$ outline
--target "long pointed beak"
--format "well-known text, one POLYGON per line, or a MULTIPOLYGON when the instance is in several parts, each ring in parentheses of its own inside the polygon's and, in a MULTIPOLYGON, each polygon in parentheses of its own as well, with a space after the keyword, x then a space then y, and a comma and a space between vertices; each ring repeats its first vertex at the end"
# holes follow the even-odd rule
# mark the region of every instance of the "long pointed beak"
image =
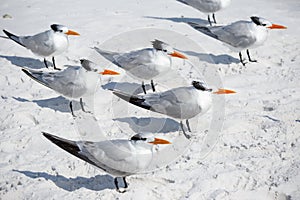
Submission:
POLYGON ((266 28, 273 29, 287 29, 287 27, 281 25, 275 24, 273 24, 270 26, 266 28))
POLYGON ((99 74, 104 75, 119 75, 121 74, 112 70, 105 69, 103 72, 99 72, 99 74))
POLYGON ((215 94, 230 94, 237 93, 235 91, 226 89, 218 89, 218 91, 212 93, 215 94))
POLYGON ((155 138, 155 140, 151 142, 148 143, 152 144, 170 144, 172 143, 168 141, 163 139, 155 138))
POLYGON ((177 57, 183 59, 188 59, 186 56, 176 51, 175 50, 172 54, 168 54, 173 57, 177 57))
POLYGON ((79 36, 80 34, 74 31, 70 30, 67 30, 69 31, 65 34, 70 35, 75 35, 79 36))

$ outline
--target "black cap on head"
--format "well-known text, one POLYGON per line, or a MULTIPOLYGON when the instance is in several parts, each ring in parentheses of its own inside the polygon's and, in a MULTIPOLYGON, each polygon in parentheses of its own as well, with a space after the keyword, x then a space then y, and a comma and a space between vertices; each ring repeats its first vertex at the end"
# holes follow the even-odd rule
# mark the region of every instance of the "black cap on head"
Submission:
POLYGON ((255 16, 253 16, 249 18, 251 18, 251 19, 256 25, 261 26, 262 25, 260 20, 259 17, 255 16))
POLYGON ((52 30, 56 32, 60 30, 57 28, 61 25, 56 24, 53 24, 50 26, 52 30))
POLYGON ((203 91, 212 91, 212 89, 209 89, 203 86, 203 83, 198 81, 193 81, 192 84, 196 89, 203 91))

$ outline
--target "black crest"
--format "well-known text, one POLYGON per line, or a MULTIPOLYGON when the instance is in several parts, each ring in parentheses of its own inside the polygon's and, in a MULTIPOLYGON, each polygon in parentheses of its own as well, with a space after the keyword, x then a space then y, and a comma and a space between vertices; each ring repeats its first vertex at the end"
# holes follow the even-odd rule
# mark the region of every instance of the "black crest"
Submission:
POLYGON ((252 15, 251 19, 256 25, 261 26, 262 25, 259 19, 259 17, 253 16, 252 15))
POLYGON ((144 138, 142 137, 138 134, 137 134, 133 136, 132 136, 130 140, 134 140, 135 141, 140 140, 144 141, 148 138, 144 138))
POLYGON ((196 89, 203 91, 212 91, 212 89, 209 89, 203 86, 203 83, 198 81, 193 81, 192 84, 196 89))
POLYGON ((53 24, 50 26, 52 30, 56 32, 59 31, 59 25, 57 24, 53 24))
POLYGON ((167 45, 167 44, 159 40, 156 39, 153 41, 152 42, 153 49, 154 48, 157 50, 162 50, 160 51, 164 50, 164 46, 167 45))

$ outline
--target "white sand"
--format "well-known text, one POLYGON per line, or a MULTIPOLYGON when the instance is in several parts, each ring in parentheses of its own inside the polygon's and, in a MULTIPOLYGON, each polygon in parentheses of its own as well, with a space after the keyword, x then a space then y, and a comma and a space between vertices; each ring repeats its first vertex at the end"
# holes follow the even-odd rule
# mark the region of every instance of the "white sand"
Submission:
MULTIPOLYGON (((99 1, 95 0, 87 1, 28 1, 6 0, 0 4, 0 15, 9 14, 12 18, 0 18, 0 28, 16 34, 29 35, 47 29, 53 23, 64 24, 82 34, 80 37, 70 37, 70 46, 68 52, 56 58, 58 66, 64 64, 78 64, 78 59, 82 57, 96 59, 104 65, 109 65, 89 47, 101 44, 117 34, 140 28, 156 28, 173 31, 185 35, 205 50, 196 55, 201 58, 199 69, 212 69, 219 72, 224 86, 237 91, 236 95, 226 96, 225 122, 215 147, 205 158, 199 150, 203 136, 204 126, 198 125, 193 136, 193 142, 184 154, 166 167, 153 173, 137 175, 128 177, 129 189, 125 194, 120 194, 115 191, 112 177, 65 152, 52 144, 41 135, 42 130, 70 139, 80 139, 78 132, 86 128, 78 121, 74 121, 69 112, 68 101, 54 92, 30 79, 20 71, 22 67, 43 69, 42 60, 27 50, 11 41, 1 38, 0 53, 0 86, 1 94, 0 103, 2 107, 0 118, 0 154, 1 160, 0 199, 162 199, 220 199, 224 200, 251 199, 267 200, 280 199, 300 199, 300 106, 299 33, 300 4, 298 0, 277 1, 257 0, 250 1, 243 0, 235 1, 225 10, 217 13, 217 20, 223 24, 240 19, 247 19, 255 13, 271 20, 275 23, 286 25, 289 29, 280 31, 271 31, 270 36, 265 45, 251 51, 252 56, 260 62, 243 66, 237 62, 238 55, 229 51, 224 45, 194 30, 185 23, 180 23, 181 17, 206 19, 206 15, 172 0, 156 1, 129 0, 99 1), (210 59, 217 63, 213 64, 210 59)), ((117 101, 110 92, 99 89, 95 99, 95 112, 102 133, 112 138, 127 138, 135 132, 126 123, 118 122, 114 119, 123 115, 111 116, 111 102, 117 101)), ((130 116, 149 117, 150 113, 128 105, 130 116)), ((103 79, 103 83, 109 81, 128 80, 124 74, 121 78, 103 79)), ((205 125, 211 113, 199 118, 205 125)), ((124 50, 127 46, 121 44, 112 50, 120 49, 124 50)), ((187 56, 192 56, 190 49, 184 49, 187 56)), ((123 102, 116 102, 120 105, 127 105, 123 102)), ((80 112, 77 104, 75 112, 80 112)), ((154 117, 164 117, 158 114, 154 117)))

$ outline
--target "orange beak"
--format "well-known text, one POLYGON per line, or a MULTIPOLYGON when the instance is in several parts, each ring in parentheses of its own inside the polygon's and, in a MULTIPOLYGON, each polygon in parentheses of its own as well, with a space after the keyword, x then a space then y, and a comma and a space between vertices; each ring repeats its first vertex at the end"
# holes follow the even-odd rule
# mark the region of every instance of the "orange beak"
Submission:
POLYGON ((69 31, 65 34, 70 35, 75 35, 79 36, 80 34, 74 31, 70 30, 67 30, 69 31))
POLYGON ((287 29, 287 27, 281 25, 273 24, 270 26, 266 28, 273 29, 287 29))
POLYGON ((119 75, 120 73, 110 70, 105 69, 103 72, 99 72, 99 74, 104 75, 119 75))
POLYGON ((176 51, 175 50, 172 54, 168 54, 173 57, 177 57, 183 59, 188 59, 186 56, 176 51))
POLYGON ((212 93, 215 94, 230 94, 237 93, 235 91, 226 89, 218 89, 218 91, 212 93))
POLYGON ((163 139, 155 138, 156 139, 152 142, 148 142, 151 144, 170 144, 172 143, 168 141, 163 139))

